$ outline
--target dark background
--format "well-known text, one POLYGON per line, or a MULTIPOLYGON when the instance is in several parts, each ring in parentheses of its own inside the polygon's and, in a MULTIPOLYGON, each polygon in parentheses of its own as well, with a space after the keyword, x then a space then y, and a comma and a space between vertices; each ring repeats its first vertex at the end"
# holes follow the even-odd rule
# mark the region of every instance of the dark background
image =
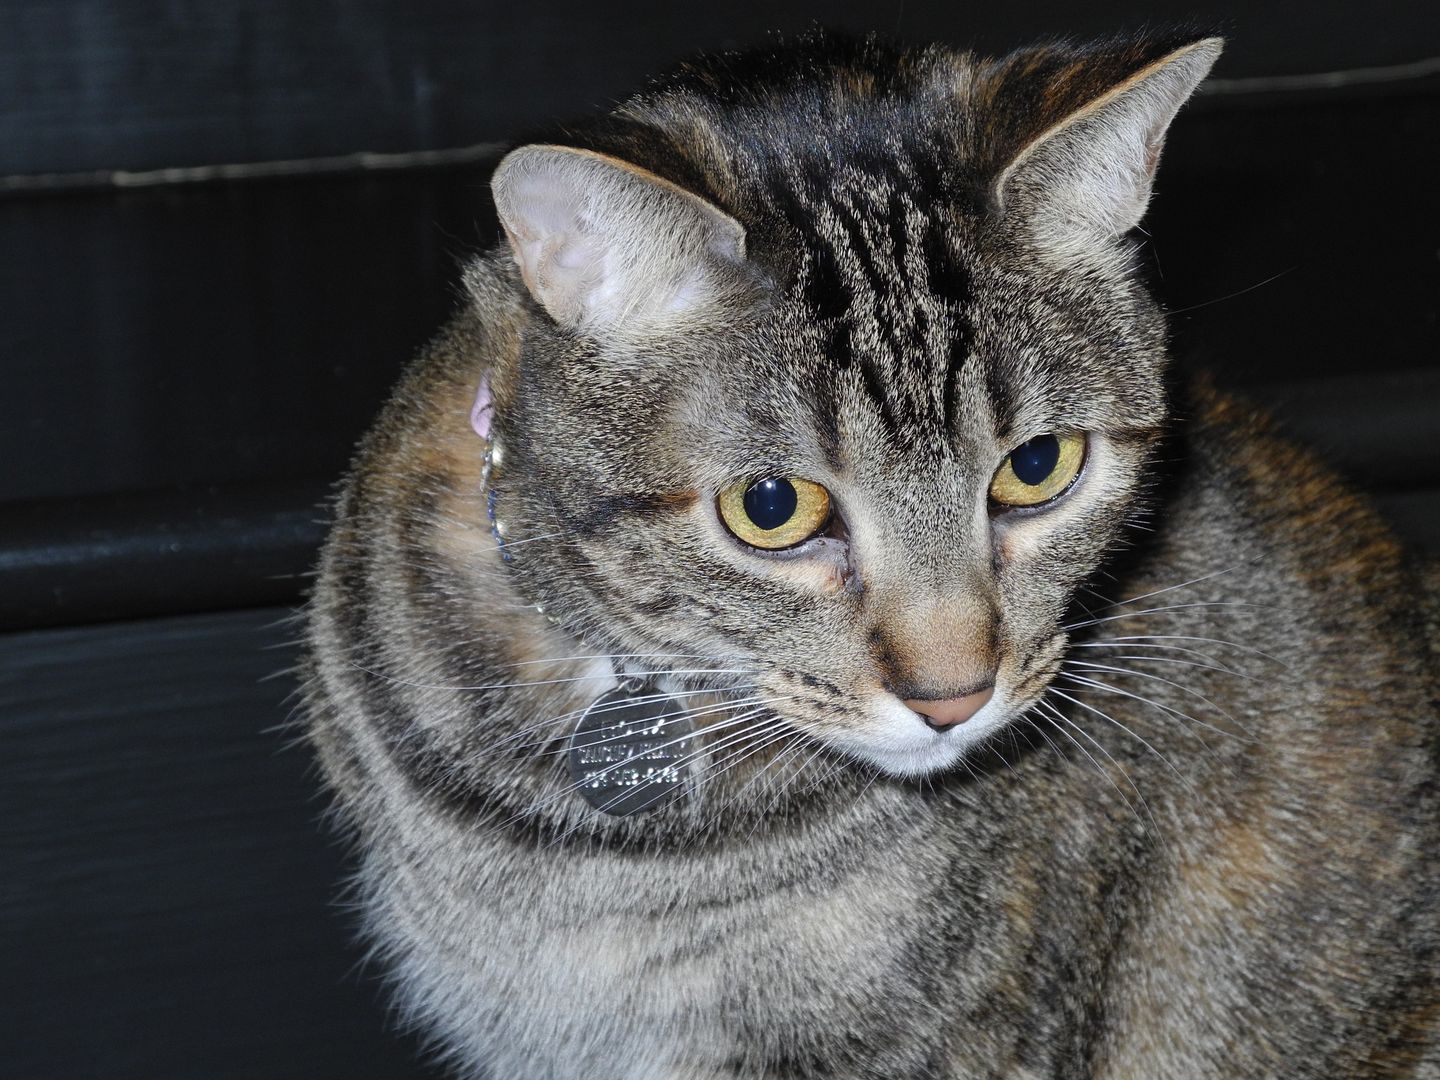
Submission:
POLYGON ((325 834, 306 751, 289 747, 294 627, 287 624, 324 529, 323 497, 401 366, 455 306, 456 261, 493 238, 485 175, 502 141, 536 122, 601 109, 686 52, 750 44, 815 22, 1002 51, 1045 34, 1095 35, 1150 21, 1198 20, 1232 39, 1212 85, 1175 124, 1148 224, 1154 283, 1172 312, 1177 355, 1272 405, 1290 430, 1325 449, 1418 547, 1440 548, 1440 15, 1432 2, 1006 4, 750 3, 723 8, 655 4, 89 0, 0 0, 0 970, 0 1073, 8 1077, 421 1077, 413 1044, 389 1033, 375 972, 365 969, 339 891, 345 858, 325 834))

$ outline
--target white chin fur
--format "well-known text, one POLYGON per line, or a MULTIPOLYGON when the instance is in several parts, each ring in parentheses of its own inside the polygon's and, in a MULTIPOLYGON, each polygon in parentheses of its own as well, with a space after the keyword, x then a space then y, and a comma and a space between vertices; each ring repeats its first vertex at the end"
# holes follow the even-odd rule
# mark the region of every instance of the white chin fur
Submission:
POLYGON ((893 776, 917 777, 949 769, 1003 726, 1011 712, 997 687, 997 694, 968 720, 943 732, 931 729, 917 714, 888 694, 876 697, 864 726, 842 737, 830 737, 837 747, 893 776))

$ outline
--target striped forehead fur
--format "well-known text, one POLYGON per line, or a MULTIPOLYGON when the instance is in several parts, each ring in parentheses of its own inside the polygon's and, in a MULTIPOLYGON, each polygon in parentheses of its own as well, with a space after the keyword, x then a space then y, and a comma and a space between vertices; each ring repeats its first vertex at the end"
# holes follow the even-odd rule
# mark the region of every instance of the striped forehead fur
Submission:
MULTIPOLYGON (((711 57, 682 67, 622 106, 613 116, 565 131, 568 144, 618 157, 701 196, 742 223, 752 264, 806 303, 823 335, 820 348, 839 377, 814 380, 825 389, 868 399, 888 429, 914 438, 954 430, 961 366, 971 357, 997 428, 1008 432, 1017 418, 1014 386, 1040 375, 1013 350, 979 355, 974 348, 972 318, 1032 327, 1036 307, 1045 307, 1046 335, 1063 340, 1091 308, 1102 316, 1116 298, 1134 308, 1123 245, 1109 256, 1108 273, 1047 274, 1044 294, 1010 287, 1027 277, 1022 259, 1010 258, 1014 280, 983 283, 990 302, 1005 291, 1015 316, 975 311, 974 247, 991 233, 991 187, 1007 163, 1040 133, 1175 47, 1179 39, 1158 37, 1100 47, 1044 46, 992 62, 940 47, 906 51, 877 40, 852 41, 819 34, 769 52, 711 57)), ((1154 392, 1140 386, 1128 388, 1142 426, 1157 421, 1154 392)), ((822 427, 836 402, 816 397, 822 427)), ((1084 376, 1085 358, 1072 358, 1070 375, 1084 376)), ((1004 265, 987 251, 989 268, 1004 265)))

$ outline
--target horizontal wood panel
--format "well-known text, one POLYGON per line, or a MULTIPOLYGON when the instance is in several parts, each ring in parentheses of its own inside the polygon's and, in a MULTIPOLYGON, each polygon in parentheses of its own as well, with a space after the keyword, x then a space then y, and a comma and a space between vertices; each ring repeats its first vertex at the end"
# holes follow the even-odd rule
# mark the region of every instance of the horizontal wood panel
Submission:
POLYGON ((881 31, 919 42, 938 40, 995 53, 1056 33, 1090 37, 1148 23, 1191 21, 1225 30, 1232 42, 1219 74, 1234 77, 1281 75, 1401 63, 1440 53, 1440 31, 1426 5, 1398 0, 1310 3, 1298 19, 1292 5, 1266 0, 1241 7, 1221 0, 1110 0, 1080 6, 1049 1, 1027 4, 878 6, 858 0, 796 0, 780 5, 753 0, 724 5, 671 5, 625 0, 600 5, 573 0, 530 5, 435 0, 420 5, 389 0, 330 0, 302 5, 278 0, 0 0, 0 174, 155 168, 342 154, 358 150, 407 151, 502 139, 529 125, 588 112, 630 93, 654 72, 697 50, 723 49, 761 42, 774 31, 798 33, 817 23, 858 32, 881 31))
POLYGON ((285 729, 294 682, 280 673, 295 661, 288 609, 277 609, 0 636, 0 958, 0 1043, 5 1049, 0 1073, 15 1080, 161 1080, 352 1077, 420 1078, 410 1044, 387 1033, 375 972, 361 972, 351 917, 336 902, 345 865, 320 823, 322 808, 308 754, 285 729))

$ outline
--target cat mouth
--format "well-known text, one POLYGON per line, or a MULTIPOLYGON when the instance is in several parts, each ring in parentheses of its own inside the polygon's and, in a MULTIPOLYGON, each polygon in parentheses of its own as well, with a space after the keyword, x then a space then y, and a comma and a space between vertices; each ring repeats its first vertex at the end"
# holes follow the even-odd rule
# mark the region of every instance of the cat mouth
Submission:
POLYGON ((892 776, 912 778, 948 770, 1005 725, 1012 712, 1002 686, 991 685, 954 698, 904 701, 886 692, 875 696, 865 722, 849 731, 829 735, 836 747, 892 776), (929 715, 915 708, 916 704, 931 710, 929 715))

